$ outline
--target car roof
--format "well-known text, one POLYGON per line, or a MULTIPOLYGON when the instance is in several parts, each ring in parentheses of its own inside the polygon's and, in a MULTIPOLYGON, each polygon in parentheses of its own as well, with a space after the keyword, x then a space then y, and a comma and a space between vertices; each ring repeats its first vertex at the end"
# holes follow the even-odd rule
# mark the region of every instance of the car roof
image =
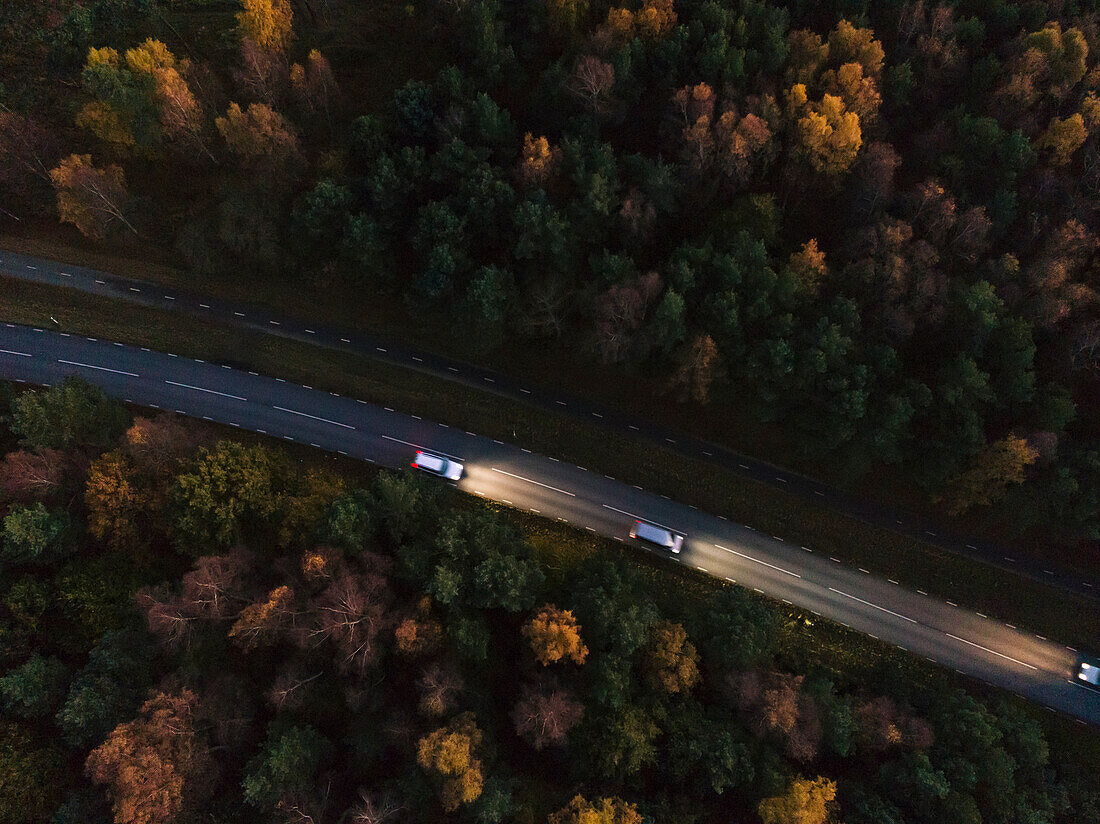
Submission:
POLYGON ((425 452, 419 452, 417 456, 417 461, 418 465, 424 466, 430 469, 441 471, 447 464, 447 459, 425 452))
POLYGON ((639 520, 636 526, 635 532, 642 537, 662 544, 671 545, 674 541, 674 535, 669 529, 661 527, 639 520))

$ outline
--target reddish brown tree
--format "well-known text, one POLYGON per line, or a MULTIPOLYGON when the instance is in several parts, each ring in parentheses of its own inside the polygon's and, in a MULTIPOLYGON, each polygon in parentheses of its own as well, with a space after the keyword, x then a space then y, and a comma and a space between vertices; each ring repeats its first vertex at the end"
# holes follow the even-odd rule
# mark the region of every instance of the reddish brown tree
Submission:
POLYGON ((43 448, 33 452, 20 450, 6 454, 0 464, 0 494, 4 499, 24 502, 36 499, 48 499, 54 496, 61 490, 66 474, 69 461, 66 455, 58 450, 43 448))
POLYGON ((45 212, 49 209, 50 183, 50 170, 58 157, 59 149, 54 134, 35 118, 18 115, 0 104, 0 191, 4 192, 3 202, 0 202, 0 213, 21 220, 21 215, 45 212))
POLYGON ((212 785, 215 762, 203 737, 196 729, 195 720, 196 697, 187 689, 174 694, 160 693, 144 704, 138 718, 115 728, 104 743, 90 753, 85 764, 86 773, 93 782, 108 785, 116 824, 168 824, 187 808, 197 808, 203 801, 212 785))
POLYGON ((764 673, 752 671, 730 679, 736 690, 736 701, 751 729, 759 736, 772 735, 780 741, 789 757, 805 764, 816 757, 821 744, 822 730, 816 702, 802 690, 804 677, 778 673, 764 673))
POLYGON ((285 95, 285 91, 289 81, 289 71, 286 59, 282 52, 273 53, 263 49, 249 38, 244 37, 241 44, 241 62, 239 67, 232 72, 233 83, 243 98, 255 99, 272 106, 279 102, 285 95))
POLYGON ((362 674, 372 667, 382 650, 382 632, 390 623, 389 607, 391 595, 386 578, 374 572, 359 573, 349 572, 335 579, 310 606, 312 624, 307 634, 313 644, 329 642, 336 648, 341 668, 346 671, 362 674))
POLYGON ((193 569, 182 577, 182 597, 189 605, 189 610, 195 615, 207 618, 224 618, 239 605, 242 599, 243 578, 252 570, 254 560, 247 550, 239 548, 225 555, 199 557, 193 569))
POLYGON ((611 94, 615 81, 614 67, 592 55, 586 55, 578 58, 566 87, 575 95, 595 114, 602 114, 608 111, 612 103, 611 94))
POLYGON ((437 662, 432 662, 426 666, 416 684, 420 696, 419 709, 423 714, 433 717, 443 717, 457 706, 457 698, 463 687, 463 679, 455 667, 437 662))
POLYGON ((636 332, 644 319, 647 310, 660 293, 662 286, 659 275, 655 272, 650 272, 625 283, 613 285, 598 298, 596 313, 596 347, 603 363, 615 363, 626 359, 630 355, 636 332))
POLYGON ((145 614, 148 631, 164 644, 173 647, 188 647, 193 633, 197 627, 199 616, 194 610, 191 603, 179 595, 170 594, 159 588, 146 587, 136 592, 135 599, 139 608, 145 614))
POLYGON ((324 672, 310 673, 295 663, 278 674, 265 694, 265 698, 270 706, 277 711, 289 711, 294 710, 302 706, 307 696, 307 688, 309 684, 321 676, 324 672))
POLYGON ((518 735, 528 741, 538 751, 547 746, 558 746, 564 744, 569 731, 578 724, 583 716, 584 707, 569 690, 556 689, 547 693, 526 686, 521 698, 514 708, 511 715, 518 735))

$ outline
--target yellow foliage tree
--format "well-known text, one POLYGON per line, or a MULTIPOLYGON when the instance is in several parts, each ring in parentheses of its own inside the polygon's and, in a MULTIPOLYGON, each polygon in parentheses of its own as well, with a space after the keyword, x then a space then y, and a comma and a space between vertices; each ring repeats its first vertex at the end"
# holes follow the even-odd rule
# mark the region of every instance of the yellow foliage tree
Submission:
POLYGON ((56 192, 58 213, 61 221, 74 224, 84 236, 94 240, 102 240, 117 221, 137 233, 125 217, 124 208, 128 197, 123 170, 119 165, 111 164, 102 169, 95 168, 89 155, 72 154, 50 172, 50 178, 56 192))
POLYGON ((153 75, 159 68, 176 68, 176 59, 163 43, 153 38, 149 38, 140 45, 125 52, 125 62, 131 72, 153 75))
POLYGON ((448 812, 452 812, 462 805, 475 801, 481 794, 483 783, 482 763, 476 756, 476 751, 482 740, 482 734, 472 713, 465 713, 455 719, 447 726, 436 730, 420 739, 417 748, 417 761, 421 768, 443 779, 441 798, 444 809, 448 812))
POLYGON ((566 658, 577 664, 582 664, 587 657, 588 651, 581 638, 580 627, 571 611, 558 609, 552 604, 546 606, 533 618, 523 626, 522 633, 529 641, 537 659, 545 666, 566 658))
POLYGON ((87 508, 89 532, 98 539, 117 547, 131 547, 135 544, 139 534, 137 526, 138 519, 146 512, 152 497, 148 487, 136 482, 134 469, 127 456, 118 449, 105 454, 90 466, 85 491, 85 503, 87 508))
POLYGON ((805 86, 797 83, 788 95, 789 107, 794 110, 802 109, 803 113, 797 121, 797 129, 802 153, 817 172, 828 175, 836 175, 845 171, 852 165, 862 145, 862 134, 858 115, 846 110, 843 100, 837 96, 825 94, 820 104, 808 104, 805 86))
POLYGON ((882 44, 874 38, 874 31, 869 28, 858 28, 846 20, 841 20, 828 37, 828 56, 833 65, 841 65, 852 62, 861 64, 864 76, 878 78, 881 73, 885 54, 882 44))
POLYGON ((815 780, 800 778, 794 780, 784 795, 763 799, 758 806, 757 812, 764 824, 825 824, 829 817, 829 806, 836 796, 836 782, 820 777, 815 780))
POLYGON ((665 36, 676 24, 678 16, 673 6, 673 0, 647 0, 641 10, 634 15, 634 27, 639 35, 648 39, 655 40, 665 36))
POLYGON ((989 505, 1002 498, 1009 484, 1020 484, 1025 478, 1025 470, 1039 458, 1039 451, 1024 438, 1014 435, 1010 435, 988 445, 974 460, 971 465, 948 483, 944 499, 951 514, 959 514, 976 505, 989 505))
POLYGON ((819 250, 816 238, 806 241, 798 252, 792 253, 789 259, 789 264, 791 271, 803 287, 811 294, 816 293, 821 280, 827 273, 827 267, 824 253, 819 250))
POLYGON ((241 0, 242 10, 237 15, 237 20, 243 34, 267 52, 280 53, 285 50, 293 36, 292 20, 293 14, 289 0, 241 0))
POLYGON ((1084 117, 1080 112, 1063 119, 1056 117, 1052 118, 1046 130, 1036 141, 1036 148, 1048 153, 1050 165, 1055 167, 1068 165, 1074 154, 1084 143, 1089 135, 1085 126, 1084 117))
POLYGON ((647 655, 649 676, 660 689, 669 694, 688 692, 699 680, 698 655, 694 646, 688 638, 686 631, 681 624, 662 620, 651 628, 647 655))
POLYGON ((589 0, 546 0, 548 13, 552 24, 559 31, 565 33, 574 32, 581 28, 589 12, 589 0))
POLYGON ((600 798, 593 801, 587 801, 582 796, 576 795, 567 806, 549 816, 547 820, 548 824, 640 824, 644 820, 634 804, 628 803, 617 798, 600 798))
POLYGON ((535 137, 529 132, 525 134, 519 173, 521 181, 528 186, 541 186, 546 184, 554 174, 560 162, 561 156, 561 151, 559 147, 552 147, 546 137, 535 137))

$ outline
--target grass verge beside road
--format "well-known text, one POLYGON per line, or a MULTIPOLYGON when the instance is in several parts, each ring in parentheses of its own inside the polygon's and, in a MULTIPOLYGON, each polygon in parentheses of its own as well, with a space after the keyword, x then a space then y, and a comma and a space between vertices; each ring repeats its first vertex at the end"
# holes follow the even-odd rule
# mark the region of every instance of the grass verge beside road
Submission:
POLYGON ((595 422, 587 423, 409 370, 342 352, 244 330, 239 330, 56 287, 35 285, 5 278, 1 280, 0 319, 15 323, 54 328, 240 367, 388 406, 552 455, 696 506, 862 568, 1080 648, 1091 648, 1100 632, 1100 614, 1090 600, 866 524, 794 496, 674 452, 651 446, 639 450, 639 443, 595 422))

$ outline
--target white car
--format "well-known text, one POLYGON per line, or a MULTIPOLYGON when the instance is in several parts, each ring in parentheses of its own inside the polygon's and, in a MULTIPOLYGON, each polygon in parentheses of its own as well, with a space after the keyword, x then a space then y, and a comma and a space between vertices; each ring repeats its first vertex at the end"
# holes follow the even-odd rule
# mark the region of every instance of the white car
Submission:
POLYGON ((641 540, 668 550, 675 554, 679 554, 685 537, 673 532, 669 529, 645 522, 637 519, 629 534, 631 538, 641 540))
POLYGON ((444 457, 421 451, 417 451, 415 460, 411 463, 413 467, 444 478, 455 481, 459 480, 462 476, 464 468, 462 464, 444 457))

